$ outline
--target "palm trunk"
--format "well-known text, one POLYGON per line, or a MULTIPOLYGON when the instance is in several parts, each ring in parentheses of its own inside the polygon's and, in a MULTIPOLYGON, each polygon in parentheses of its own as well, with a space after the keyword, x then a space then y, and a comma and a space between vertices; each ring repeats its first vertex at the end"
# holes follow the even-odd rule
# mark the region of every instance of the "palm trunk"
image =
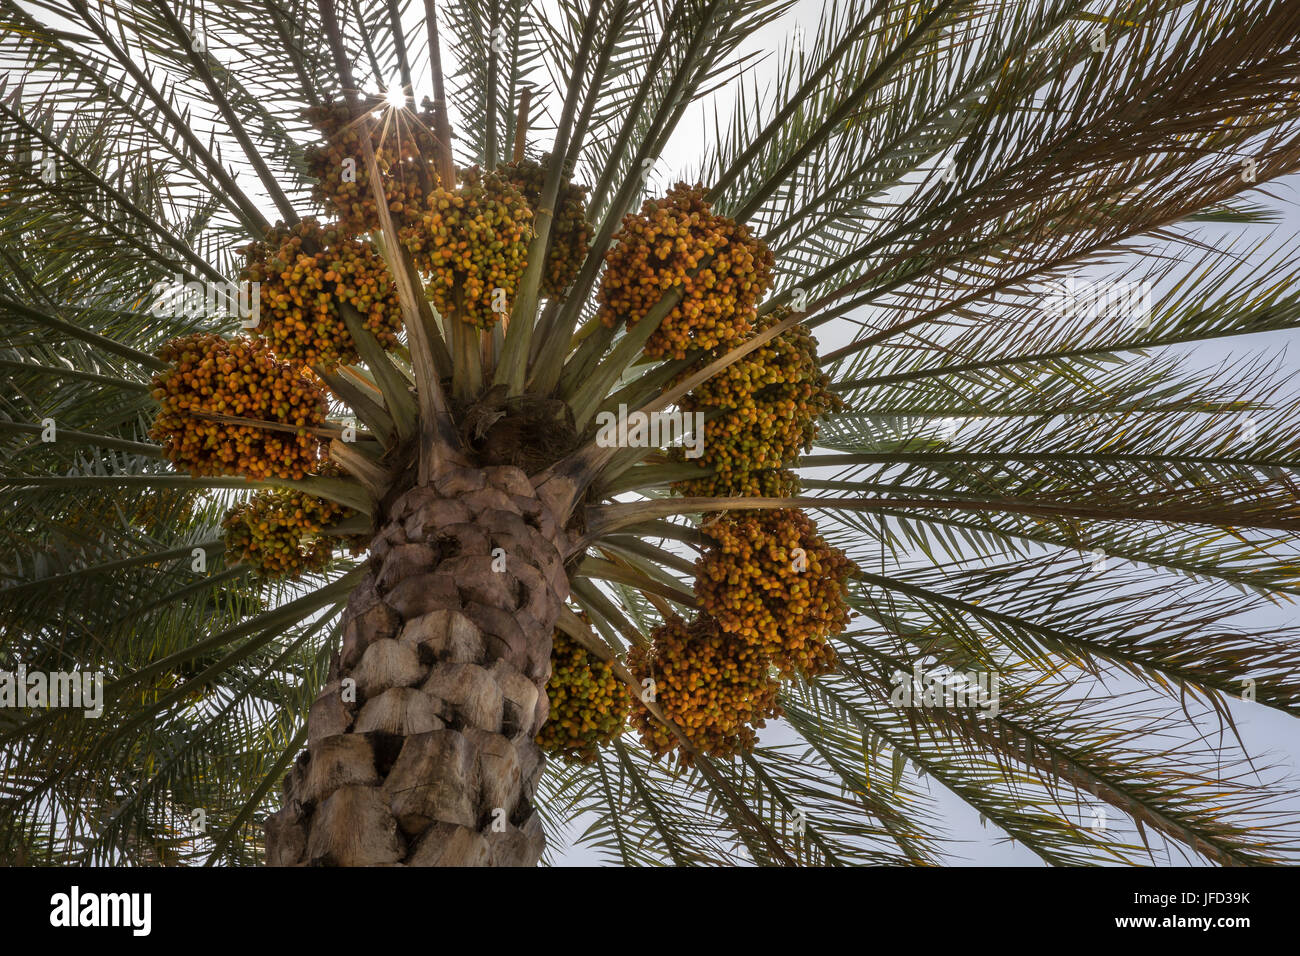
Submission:
POLYGON ((269 865, 536 865, 545 846, 540 820, 531 802, 544 760, 533 739, 545 719, 553 628, 569 587, 564 565, 568 545, 563 516, 556 517, 521 469, 505 467, 457 469, 396 499, 371 547, 371 571, 352 596, 342 618, 343 646, 324 690, 310 710, 307 747, 284 780, 284 806, 265 823, 269 865))

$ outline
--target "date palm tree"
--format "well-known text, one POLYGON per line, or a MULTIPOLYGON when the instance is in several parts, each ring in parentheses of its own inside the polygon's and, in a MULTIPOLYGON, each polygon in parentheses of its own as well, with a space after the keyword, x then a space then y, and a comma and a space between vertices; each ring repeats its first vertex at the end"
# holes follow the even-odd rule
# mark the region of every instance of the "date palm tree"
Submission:
POLYGON ((889 0, 825 5, 808 33, 771 50, 803 11, 786 0, 195 0, 0 0, 4 166, 0 209, 1 527, 0 671, 102 673, 102 716, 67 707, 0 707, 0 853, 13 862, 532 865, 573 843, 621 864, 929 864, 947 859, 944 812, 956 797, 987 827, 1053 864, 1151 860, 1162 847, 1225 866, 1294 860, 1288 785, 1237 742, 1235 718, 1262 707, 1300 716, 1300 646, 1284 612, 1298 592, 1300 405, 1277 361, 1255 355, 1208 360, 1231 337, 1261 332, 1267 348, 1300 324, 1296 261, 1260 248, 1249 230, 1276 221, 1265 185, 1300 169, 1300 7, 1288 0, 889 0), (728 657, 688 694, 667 676, 712 652, 705 636, 773 614, 796 629, 816 607, 736 597, 756 562, 800 560, 783 537, 727 559, 718 528, 765 528, 758 515, 818 520, 817 552, 846 578, 848 619, 818 631, 834 666, 779 667, 765 656, 747 678, 774 695, 761 713, 728 657), (729 465, 754 483, 729 486, 716 459, 691 460, 670 442, 600 441, 602 413, 708 409, 703 446, 773 392, 757 390, 740 411, 700 399, 738 368, 782 373, 774 347, 819 338, 815 445, 774 463, 740 442, 729 465), (329 268, 380 262, 385 304, 371 311, 326 286, 318 307, 347 332, 320 340, 335 360, 265 360, 322 403, 312 421, 257 412, 253 335, 297 335, 269 291, 295 268, 280 244, 343 210, 342 185, 371 218, 329 268), (528 165, 534 186, 476 206, 523 232, 479 232, 466 257, 513 256, 517 282, 432 289, 426 250, 468 191, 528 165), (164 423, 179 384, 209 355, 232 356, 189 421, 192 455, 209 455, 236 431, 320 450, 311 468, 193 467, 164 423), (591 680, 625 705, 594 747, 548 757, 565 681, 591 680), (238 308, 167 309, 173 285, 235 283, 262 249, 264 294, 252 332, 238 308), (305 526, 285 560, 321 559, 277 580, 255 547, 258 509, 292 502, 305 526), (616 293, 638 238, 688 192, 695 212, 640 260, 653 294, 634 317, 616 293), (721 748, 682 714, 727 686, 758 718, 721 748), (979 676, 980 707, 936 695, 935 673, 979 676), (422 198, 444 189, 423 220, 393 195, 406 168, 422 198), (694 295, 734 329, 711 340, 687 319, 694 295), (761 294, 751 314, 720 292, 722 275, 761 294), (720 267, 737 250, 755 251, 746 269, 720 267), (545 272, 557 257, 572 268, 558 286, 545 272), (690 262, 665 280, 676 247, 690 262), (673 177, 702 187, 669 195, 673 177))

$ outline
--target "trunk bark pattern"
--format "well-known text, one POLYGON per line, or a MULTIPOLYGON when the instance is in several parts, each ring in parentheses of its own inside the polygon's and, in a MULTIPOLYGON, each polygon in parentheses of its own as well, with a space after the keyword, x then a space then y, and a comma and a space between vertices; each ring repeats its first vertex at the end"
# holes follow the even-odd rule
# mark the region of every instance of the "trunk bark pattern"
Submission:
POLYGON ((456 469, 396 499, 370 549, 371 571, 352 595, 342 618, 343 647, 308 717, 308 745, 285 778, 283 807, 265 822, 269 865, 533 866, 545 847, 540 820, 531 802, 545 759, 533 739, 547 716, 552 634, 569 585, 564 562, 571 543, 563 524, 521 469, 502 466, 482 469, 456 469))

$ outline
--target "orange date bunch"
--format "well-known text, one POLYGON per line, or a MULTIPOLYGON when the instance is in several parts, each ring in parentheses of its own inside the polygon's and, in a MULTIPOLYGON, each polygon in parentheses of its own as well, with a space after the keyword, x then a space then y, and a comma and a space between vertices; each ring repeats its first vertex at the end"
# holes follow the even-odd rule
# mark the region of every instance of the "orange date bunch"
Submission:
POLYGON ((350 511, 345 506, 300 492, 277 489, 258 493, 228 512, 222 524, 228 554, 251 565, 256 574, 265 579, 278 580, 297 580, 307 572, 322 572, 328 567, 334 550, 343 540, 321 532, 350 511))
MULTIPOLYGON (((712 472, 711 476, 675 483, 673 490, 686 495, 731 496, 784 496, 797 489, 797 482, 785 468, 813 446, 819 418, 843 404, 829 389, 830 378, 820 370, 816 340, 804 325, 795 325, 752 351, 688 393, 681 402, 682 411, 706 413, 704 453, 693 461, 712 472)), ((761 321, 754 335, 784 319, 788 312, 779 309, 761 321)), ((674 459, 685 460, 679 449, 672 450, 674 459)))
POLYGON ((250 479, 302 479, 317 466, 322 442, 309 430, 324 425, 327 409, 325 393, 317 381, 301 367, 278 361, 262 343, 242 338, 226 339, 214 334, 197 333, 170 341, 157 353, 170 367, 154 375, 152 394, 161 407, 149 435, 161 444, 165 458, 194 476, 242 475, 250 479))
POLYGON ((722 630, 753 649, 787 677, 795 673, 814 675, 833 670, 836 657, 826 638, 842 631, 848 622, 847 579, 857 568, 842 551, 827 544, 818 534, 815 523, 800 510, 735 511, 700 527, 708 546, 696 564, 695 592, 701 609, 714 616, 722 630))
POLYGON ((400 237, 425 280, 425 292, 443 317, 458 319, 485 331, 507 314, 527 264, 528 244, 532 237, 532 211, 520 191, 504 177, 472 167, 461 172, 456 189, 433 189, 420 212, 399 229, 400 237))
POLYGON ((689 351, 730 346, 748 333, 757 316, 757 304, 770 285, 773 257, 766 245, 751 235, 747 227, 712 212, 701 187, 678 183, 665 198, 646 201, 639 213, 625 215, 616 244, 606 256, 606 267, 598 297, 600 319, 610 328, 622 319, 630 327, 641 321, 668 292, 680 285, 682 297, 644 344, 645 356, 685 358, 689 351))
POLYGON ((440 183, 431 157, 435 156, 432 112, 427 108, 419 114, 391 109, 380 116, 365 110, 354 114, 346 104, 339 102, 307 109, 307 119, 323 134, 323 142, 306 148, 305 159, 309 173, 316 181, 312 196, 338 218, 341 227, 353 237, 379 229, 380 219, 362 150, 362 137, 368 133, 389 209, 397 225, 419 214, 430 191, 440 183))
MULTIPOLYGON (((586 189, 564 178, 561 182, 547 244, 545 264, 541 282, 542 295, 561 300, 576 277, 586 257, 591 236, 591 227, 586 217, 586 189)), ((520 191, 535 213, 540 204, 551 160, 550 154, 544 154, 539 161, 527 159, 498 166, 498 173, 507 179, 520 191)))
MULTIPOLYGON (((628 656, 628 666, 642 687, 653 687, 654 701, 667 719, 679 727, 694 749, 707 755, 726 758, 750 749, 757 740, 756 729, 764 726, 766 719, 781 716, 777 695, 779 687, 766 662, 735 638, 723 632, 711 617, 702 616, 689 623, 674 615, 652 633, 650 648, 633 647, 628 656)), ((634 707, 629 720, 648 750, 656 758, 680 749, 680 740, 639 701, 634 707)), ((693 764, 693 754, 683 749, 678 758, 683 765, 693 764)))
POLYGON ((323 225, 310 217, 291 227, 279 225, 262 240, 245 247, 246 263, 242 278, 259 283, 259 322, 253 331, 283 360, 304 364, 322 363, 327 367, 359 360, 355 344, 340 312, 341 306, 354 308, 362 323, 387 349, 397 344, 401 328, 400 307, 388 268, 369 242, 351 238, 336 224, 323 225))
POLYGON ((597 758, 599 748, 608 743, 621 733, 631 707, 631 693, 609 663, 601 659, 563 632, 556 630, 554 637, 551 658, 552 673, 546 689, 550 704, 549 716, 536 738, 537 744, 548 754, 571 763, 591 763, 597 758))

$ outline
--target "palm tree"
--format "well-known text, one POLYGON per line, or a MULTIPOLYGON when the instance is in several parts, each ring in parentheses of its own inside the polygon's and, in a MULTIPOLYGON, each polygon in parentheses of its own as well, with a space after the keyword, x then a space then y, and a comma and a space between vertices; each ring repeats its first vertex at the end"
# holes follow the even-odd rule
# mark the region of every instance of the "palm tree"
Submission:
POLYGON ((1275 221, 1262 186, 1300 168, 1300 7, 1288 0, 944 0, 827 4, 810 35, 772 54, 753 43, 791 24, 787 0, 459 0, 210 0, 204 3, 2 0, 4 160, 0 223, 4 469, 0 672, 103 674, 102 717, 67 707, 0 708, 3 858, 31 862, 532 865, 573 833, 604 859, 625 863, 926 864, 945 858, 930 778, 1048 864, 1145 860, 1162 844, 1223 865, 1292 861, 1282 782, 1234 743, 1235 716, 1259 705, 1300 715, 1300 649, 1293 629, 1260 623, 1300 592, 1297 403, 1275 361, 1246 357, 1207 367, 1201 342, 1300 326, 1296 263, 1251 246, 1247 226, 1275 221), (660 166, 710 103, 703 142, 672 190, 660 166), (225 289, 242 278, 259 283, 257 313, 220 294, 199 309, 176 288, 225 289), (636 415, 676 411, 703 426, 635 441, 636 415), (936 672, 979 680, 965 702, 936 672))

